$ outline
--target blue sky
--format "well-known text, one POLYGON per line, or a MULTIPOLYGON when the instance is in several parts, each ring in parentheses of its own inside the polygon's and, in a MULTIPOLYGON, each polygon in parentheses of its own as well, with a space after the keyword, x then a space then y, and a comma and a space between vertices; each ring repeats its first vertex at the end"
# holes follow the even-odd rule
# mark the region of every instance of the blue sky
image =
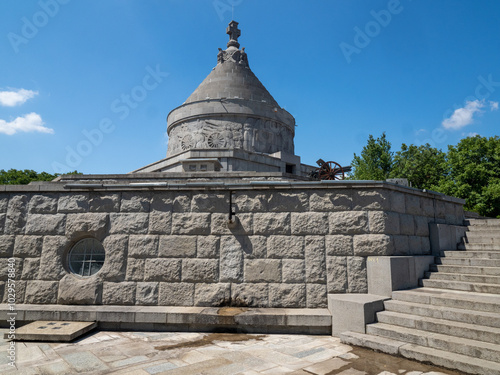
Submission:
POLYGON ((228 38, 224 31, 232 16, 232 8, 242 31, 240 42, 248 54, 250 67, 278 102, 296 118, 295 150, 305 164, 314 164, 318 157, 349 165, 355 153, 359 154, 369 135, 379 136, 385 131, 395 150, 403 143, 428 143, 443 149, 469 135, 494 136, 500 133, 500 0, 467 1, 451 0, 315 0, 45 0, 37 1, 1 0, 0 5, 0 169, 31 169, 53 173, 74 170, 86 173, 125 173, 166 157, 166 117, 171 110, 182 104, 216 65, 217 47, 225 47, 228 38))

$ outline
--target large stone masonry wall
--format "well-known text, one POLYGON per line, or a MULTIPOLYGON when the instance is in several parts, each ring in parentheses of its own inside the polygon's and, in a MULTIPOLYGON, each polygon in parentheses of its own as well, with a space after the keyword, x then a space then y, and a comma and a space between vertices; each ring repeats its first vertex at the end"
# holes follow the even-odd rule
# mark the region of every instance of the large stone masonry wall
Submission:
POLYGON ((436 222, 461 225, 463 220, 462 202, 452 198, 382 183, 366 184, 341 184, 293 183, 289 186, 253 186, 249 183, 232 187, 237 222, 228 226, 229 188, 212 188, 201 191, 187 186, 181 190, 146 190, 108 187, 106 191, 68 191, 53 184, 44 192, 44 186, 1 187, 0 196, 0 290, 4 304, 8 297, 5 288, 9 258, 15 258, 17 303, 38 304, 81 304, 203 306, 238 305, 257 307, 327 307, 327 293, 367 293, 366 256, 430 254, 428 223, 436 222), (95 275, 84 279, 68 272, 67 254, 76 241, 91 236, 102 242, 106 252, 104 267, 95 275))

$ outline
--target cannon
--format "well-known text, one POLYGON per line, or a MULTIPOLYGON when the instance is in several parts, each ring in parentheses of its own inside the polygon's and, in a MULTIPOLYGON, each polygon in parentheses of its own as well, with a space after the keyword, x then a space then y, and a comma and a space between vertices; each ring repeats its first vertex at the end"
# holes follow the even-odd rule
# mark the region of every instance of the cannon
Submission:
POLYGON ((342 166, 336 162, 332 161, 325 162, 324 160, 320 159, 316 162, 318 165, 320 167, 310 173, 311 178, 321 180, 342 180, 346 178, 345 174, 352 170, 352 166, 342 166))

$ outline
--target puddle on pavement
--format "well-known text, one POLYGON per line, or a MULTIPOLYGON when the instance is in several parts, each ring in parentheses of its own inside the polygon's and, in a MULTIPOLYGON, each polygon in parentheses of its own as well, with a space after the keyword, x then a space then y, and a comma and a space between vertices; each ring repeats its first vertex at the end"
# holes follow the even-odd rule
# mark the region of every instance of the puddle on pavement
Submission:
POLYGON ((182 348, 191 348, 200 347, 212 344, 216 341, 235 342, 242 342, 251 340, 260 341, 267 336, 263 335, 234 334, 228 333, 212 333, 198 340, 179 343, 178 344, 157 346, 154 348, 157 350, 170 350, 182 348))
MULTIPOLYGON (((431 365, 429 365, 400 357, 390 355, 368 349, 352 346, 353 350, 349 352, 358 356, 358 359, 349 359, 350 364, 349 368, 364 372, 368 375, 377 375, 384 371, 396 374, 403 374, 413 371, 420 371, 424 373, 433 371, 449 375, 467 375, 461 372, 449 370, 431 365), (406 370, 403 372, 399 371, 406 370)), ((331 372, 325 375, 335 375, 345 371, 347 366, 331 372)))

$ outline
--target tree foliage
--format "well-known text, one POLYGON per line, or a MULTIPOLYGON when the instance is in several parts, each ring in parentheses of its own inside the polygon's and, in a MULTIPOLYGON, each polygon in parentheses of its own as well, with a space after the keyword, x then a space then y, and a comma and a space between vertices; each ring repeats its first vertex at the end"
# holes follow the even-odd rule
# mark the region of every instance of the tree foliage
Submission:
POLYGON ((384 180, 388 178, 392 169, 393 159, 393 153, 391 150, 391 144, 386 138, 385 132, 382 136, 376 139, 371 135, 369 135, 367 145, 363 147, 361 154, 358 157, 355 153, 352 163, 353 171, 350 176, 350 179, 359 180, 384 180))
MULTIPOLYGON (((36 171, 25 169, 27 170, 21 170, 11 169, 7 171, 2 169, 0 172, 0 185, 23 185, 28 184, 33 181, 51 181, 56 178, 60 174, 50 174, 46 172, 37 173, 36 171)), ((74 171, 67 174, 81 174, 80 172, 74 171)))

